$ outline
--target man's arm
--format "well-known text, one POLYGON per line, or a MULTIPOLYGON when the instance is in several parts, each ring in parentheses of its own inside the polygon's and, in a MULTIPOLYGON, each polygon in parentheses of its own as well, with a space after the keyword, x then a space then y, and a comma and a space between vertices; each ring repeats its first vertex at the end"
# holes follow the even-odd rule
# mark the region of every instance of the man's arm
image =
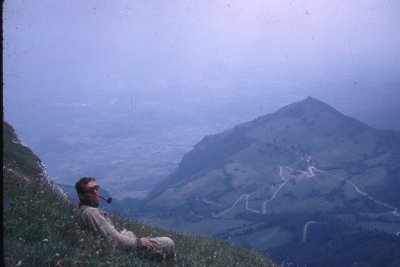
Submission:
POLYGON ((86 223, 88 227, 95 231, 97 233, 105 237, 108 243, 115 247, 119 249, 132 249, 136 248, 138 244, 138 240, 131 231, 129 235, 123 234, 117 231, 111 221, 102 214, 100 210, 96 209, 86 209, 81 215, 81 219, 86 223))

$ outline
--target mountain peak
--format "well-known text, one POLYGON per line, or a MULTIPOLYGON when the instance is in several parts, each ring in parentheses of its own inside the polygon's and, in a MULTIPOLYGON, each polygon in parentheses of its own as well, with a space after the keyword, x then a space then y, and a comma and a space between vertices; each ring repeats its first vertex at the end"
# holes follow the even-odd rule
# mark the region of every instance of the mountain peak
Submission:
POLYGON ((285 127, 298 128, 295 132, 291 131, 285 131, 285 133, 292 134, 297 134, 300 129, 304 132, 313 131, 326 134, 330 134, 333 132, 358 132, 374 130, 356 119, 345 115, 324 102, 312 97, 308 97, 303 100, 284 106, 274 113, 267 114, 258 118, 251 122, 252 126, 259 124, 260 127, 271 127, 271 123, 276 123, 280 125, 285 124, 285 127))
POLYGON ((309 112, 328 112, 334 114, 335 116, 339 116, 343 117, 343 115, 332 107, 325 103, 315 98, 311 97, 307 97, 307 98, 301 101, 295 102, 284 107, 283 107, 277 111, 278 115, 280 113, 287 116, 294 117, 299 117, 303 115, 308 111, 309 112))
MULTIPOLYGON (((237 126, 231 129, 205 138, 183 157, 177 170, 156 187, 150 195, 150 199, 162 193, 165 187, 177 186, 185 183, 196 177, 213 169, 224 169, 228 162, 234 161, 246 154, 246 163, 253 155, 257 155, 258 147, 263 146, 267 149, 273 149, 284 150, 290 148, 294 154, 299 153, 305 153, 323 158, 327 165, 339 165, 348 160, 355 160, 361 158, 364 154, 369 152, 369 146, 357 146, 361 140, 375 140, 375 130, 353 118, 344 115, 327 104, 310 96, 305 99, 288 105, 273 113, 268 114, 237 126), (333 149, 336 153, 325 153, 333 149)), ((259 161, 254 158, 254 162, 259 161)))
POLYGON ((314 98, 310 96, 308 96, 308 97, 301 101, 293 103, 296 104, 303 105, 316 106, 326 108, 332 111, 334 111, 339 113, 338 111, 326 103, 318 99, 314 98))
POLYGON ((311 105, 323 107, 329 108, 336 111, 335 109, 328 104, 316 98, 314 98, 310 96, 309 96, 302 101, 296 102, 303 105, 311 105))
POLYGON ((316 102, 321 103, 323 102, 319 100, 310 96, 309 96, 304 100, 302 101, 305 102, 316 102))

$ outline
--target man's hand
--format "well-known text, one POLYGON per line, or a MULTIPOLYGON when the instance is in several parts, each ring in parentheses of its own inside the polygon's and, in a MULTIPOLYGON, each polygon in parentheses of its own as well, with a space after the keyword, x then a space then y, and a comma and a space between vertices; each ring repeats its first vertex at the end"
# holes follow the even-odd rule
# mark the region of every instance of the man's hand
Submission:
POLYGON ((134 237, 134 236, 133 232, 129 231, 125 229, 124 228, 121 232, 121 234, 122 234, 129 237, 134 237))
POLYGON ((140 238, 141 245, 144 247, 151 249, 156 249, 157 245, 157 243, 155 241, 145 237, 141 237, 143 238, 140 238))

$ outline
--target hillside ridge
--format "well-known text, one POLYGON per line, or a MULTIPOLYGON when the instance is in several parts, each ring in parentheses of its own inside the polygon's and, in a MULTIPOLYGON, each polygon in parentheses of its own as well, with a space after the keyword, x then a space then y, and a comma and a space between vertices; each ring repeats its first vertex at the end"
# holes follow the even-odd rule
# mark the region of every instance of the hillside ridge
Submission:
POLYGON ((37 163, 41 160, 27 147, 20 142, 11 125, 3 121, 3 174, 4 194, 3 198, 4 236, 4 266, 142 266, 147 267, 161 265, 166 266, 277 266, 261 254, 227 242, 213 238, 196 236, 173 231, 169 231, 116 216, 111 217, 118 228, 126 228, 133 231, 137 236, 169 236, 176 242, 176 259, 161 262, 144 257, 137 252, 131 252, 112 250, 106 246, 102 238, 96 237, 91 233, 81 229, 76 222, 74 214, 75 205, 68 201, 65 197, 43 173, 43 165, 37 163))

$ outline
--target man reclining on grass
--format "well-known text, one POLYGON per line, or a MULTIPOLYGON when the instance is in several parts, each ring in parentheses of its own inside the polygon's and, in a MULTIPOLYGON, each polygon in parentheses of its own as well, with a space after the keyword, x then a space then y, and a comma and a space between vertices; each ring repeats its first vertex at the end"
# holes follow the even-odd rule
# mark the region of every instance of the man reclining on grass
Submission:
POLYGON ((169 258, 174 256, 175 246, 173 240, 167 237, 159 237, 151 238, 147 237, 137 238, 134 233, 125 229, 120 232, 116 230, 107 213, 99 209, 99 193, 100 187, 94 178, 88 177, 83 177, 75 185, 80 201, 77 211, 78 221, 86 228, 104 237, 108 244, 113 248, 125 250, 140 250, 155 256, 159 256, 163 259, 169 258))

